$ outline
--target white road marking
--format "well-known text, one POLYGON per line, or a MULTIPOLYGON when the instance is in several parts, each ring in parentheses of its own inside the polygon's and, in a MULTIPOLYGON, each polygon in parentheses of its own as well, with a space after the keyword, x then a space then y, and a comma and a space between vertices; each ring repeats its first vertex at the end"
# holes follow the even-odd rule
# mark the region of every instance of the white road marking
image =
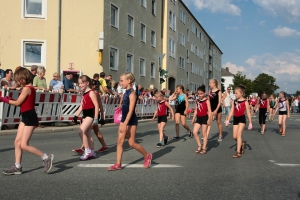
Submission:
POLYGON ((269 160, 270 162, 275 163, 277 161, 273 160, 269 160))
MULTIPOLYGON (((113 165, 114 164, 79 164, 78 167, 93 168, 107 168, 113 165)), ((181 165, 171 164, 152 164, 150 168, 178 168, 182 167, 181 165)), ((122 164, 122 167, 125 168, 143 168, 143 164, 122 164)))
POLYGON ((300 164, 293 164, 279 163, 273 163, 275 164, 282 167, 299 167, 300 165, 300 164))

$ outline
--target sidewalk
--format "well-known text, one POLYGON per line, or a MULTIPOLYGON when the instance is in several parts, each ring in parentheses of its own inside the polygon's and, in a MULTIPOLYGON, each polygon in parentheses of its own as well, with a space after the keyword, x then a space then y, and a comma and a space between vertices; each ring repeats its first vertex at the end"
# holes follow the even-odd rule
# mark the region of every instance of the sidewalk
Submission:
MULTIPOLYGON (((41 128, 37 128, 34 130, 34 134, 54 133, 61 132, 67 132, 76 131, 79 129, 79 125, 74 125, 72 126, 58 127, 52 126, 41 128)), ((10 135, 14 135, 17 133, 17 129, 13 129, 9 130, 1 130, 0 132, 0 136, 10 135)), ((99 125, 102 129, 106 127, 119 126, 113 123, 109 123, 107 124, 106 124, 102 127, 99 125)), ((138 123, 144 123, 149 122, 152 120, 150 119, 142 119, 144 120, 139 120, 138 123)))

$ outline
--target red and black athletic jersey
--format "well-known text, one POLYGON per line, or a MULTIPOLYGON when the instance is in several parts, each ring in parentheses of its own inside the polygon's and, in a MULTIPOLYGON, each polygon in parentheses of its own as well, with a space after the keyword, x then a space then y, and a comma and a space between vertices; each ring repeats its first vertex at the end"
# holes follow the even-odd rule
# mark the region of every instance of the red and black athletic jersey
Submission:
POLYGON ((239 101, 235 100, 234 103, 234 117, 239 117, 245 115, 246 105, 245 106, 246 100, 242 101, 239 101))
POLYGON ((167 114, 167 108, 166 103, 164 100, 163 102, 159 102, 157 103, 158 113, 157 112, 158 116, 163 116, 167 114))
POLYGON ((251 99, 250 101, 250 105, 255 106, 257 103, 257 99, 251 99))
POLYGON ((207 99, 200 101, 202 100, 198 99, 196 100, 197 106, 197 116, 202 117, 207 115, 208 110, 207 103, 207 99))
POLYGON ((92 98, 91 100, 89 93, 93 90, 91 90, 87 92, 82 95, 82 99, 81 102, 82 106, 82 110, 86 110, 95 108, 94 103, 93 105, 92 98))
POLYGON ((35 108, 36 92, 34 88, 35 87, 29 86, 24 86, 27 87, 31 90, 31 93, 27 96, 25 100, 20 107, 21 113, 23 113, 27 111, 35 109, 35 108))
POLYGON ((267 99, 260 99, 260 107, 258 108, 267 108, 267 99))

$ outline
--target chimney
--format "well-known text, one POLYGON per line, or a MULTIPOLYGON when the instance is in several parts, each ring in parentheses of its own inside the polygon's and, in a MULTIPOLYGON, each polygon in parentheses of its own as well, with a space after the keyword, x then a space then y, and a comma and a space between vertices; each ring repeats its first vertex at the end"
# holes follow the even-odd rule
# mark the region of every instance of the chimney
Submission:
POLYGON ((229 72, 229 68, 227 67, 226 66, 226 71, 229 72))

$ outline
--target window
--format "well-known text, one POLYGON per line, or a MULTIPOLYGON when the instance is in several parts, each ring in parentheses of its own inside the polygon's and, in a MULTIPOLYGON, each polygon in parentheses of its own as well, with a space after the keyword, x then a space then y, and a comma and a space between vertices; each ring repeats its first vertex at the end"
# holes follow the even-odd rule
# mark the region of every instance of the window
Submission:
POLYGON ((175 13, 170 10, 169 13, 169 26, 174 32, 176 29, 176 17, 175 13))
POLYGON ((142 42, 146 42, 146 26, 143 24, 141 24, 141 36, 140 34, 141 40, 142 42))
POLYGON ((182 78, 180 81, 181 86, 182 84, 183 86, 185 82, 182 78))
POLYGON ((155 73, 156 69, 155 64, 154 62, 151 62, 151 70, 150 68, 151 72, 150 70, 151 78, 155 78, 155 73))
POLYGON ((133 74, 133 55, 131 54, 127 54, 126 67, 126 72, 132 72, 133 74))
POLYGON ((119 16, 119 12, 118 14, 119 11, 117 7, 111 4, 111 17, 110 22, 111 20, 111 26, 116 27, 114 28, 118 28, 119 24, 119 18, 118 20, 119 16))
POLYGON ((145 76, 145 59, 140 58, 140 76, 145 76))
POLYGON ((129 14, 128 17, 128 22, 127 33, 132 36, 134 35, 134 21, 133 16, 132 18, 129 14))
POLYGON ((192 33, 196 34, 195 33, 195 25, 192 21, 191 28, 192 33))
POLYGON ((185 37, 183 33, 180 33, 179 40, 180 45, 185 46, 185 37))
POLYGON ((176 4, 176 0, 171 0, 171 2, 175 5, 176 4))
POLYGON ((170 38, 169 39, 169 45, 168 43, 169 55, 170 57, 175 58, 175 41, 170 38))
POLYGON ((23 45, 22 54, 22 61, 24 66, 33 66, 31 65, 45 66, 46 62, 45 63, 46 55, 46 45, 45 41, 23 41, 22 39, 22 47, 23 45))
POLYGON ((152 30, 151 33, 151 45, 152 47, 156 47, 156 32, 152 30))
POLYGON ((145 9, 147 6, 147 0, 140 0, 141 6, 143 6, 145 9))
POLYGON ((185 25, 186 20, 186 16, 184 11, 182 10, 180 10, 180 19, 185 25))
POLYGON ((118 50, 116 48, 110 47, 110 61, 109 65, 111 66, 109 66, 111 70, 118 70, 118 50))
POLYGON ((182 57, 180 57, 180 61, 179 65, 181 69, 185 69, 185 59, 182 57))
POLYGON ((195 53, 195 44, 193 43, 191 43, 191 52, 194 53, 195 53))
POLYGON ((189 43, 189 29, 187 29, 187 40, 189 43))
POLYGON ((198 28, 196 26, 196 34, 197 38, 200 38, 200 33, 198 28))
POLYGON ((155 17, 156 15, 156 0, 152 0, 152 13, 155 17))
POLYGON ((47 0, 23 0, 23 11, 24 15, 22 15, 26 18, 46 18, 46 12, 47 0))
POLYGON ((200 38, 201 42, 204 42, 204 39, 203 34, 204 33, 200 32, 200 38))

